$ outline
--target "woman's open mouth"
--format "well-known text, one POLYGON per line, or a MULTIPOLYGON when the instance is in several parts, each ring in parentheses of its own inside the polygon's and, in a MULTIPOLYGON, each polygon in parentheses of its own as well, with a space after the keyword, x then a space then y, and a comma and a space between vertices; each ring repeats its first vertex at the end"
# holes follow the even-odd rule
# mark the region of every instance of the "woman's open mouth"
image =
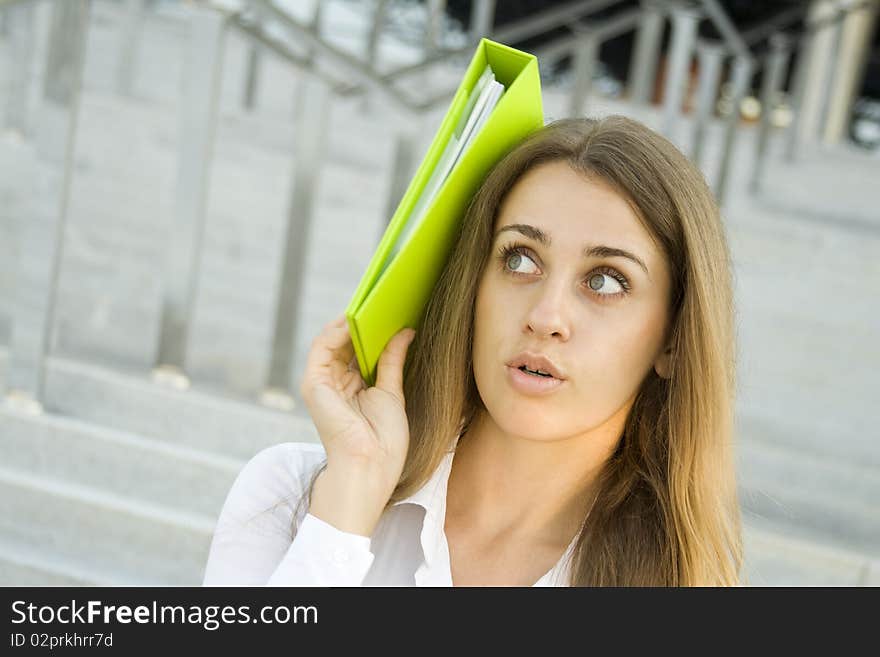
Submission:
POLYGON ((550 377, 553 378, 551 374, 547 372, 543 372, 539 370, 535 371, 531 370, 524 365, 518 368, 519 370, 529 374, 546 377, 550 377))
POLYGON ((531 370, 524 366, 517 368, 507 366, 508 375, 508 379, 512 387, 522 394, 533 396, 538 395, 546 394, 554 390, 565 382, 545 372, 531 370))

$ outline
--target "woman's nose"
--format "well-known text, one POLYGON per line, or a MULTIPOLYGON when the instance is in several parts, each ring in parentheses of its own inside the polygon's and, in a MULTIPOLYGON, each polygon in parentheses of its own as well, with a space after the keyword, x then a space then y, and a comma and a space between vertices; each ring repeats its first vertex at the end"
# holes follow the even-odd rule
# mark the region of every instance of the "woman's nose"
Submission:
POLYGON ((570 318, 569 313, 571 300, 566 297, 567 290, 564 285, 547 282, 536 291, 536 297, 528 311, 525 330, 541 337, 557 336, 565 341, 570 337, 570 318))

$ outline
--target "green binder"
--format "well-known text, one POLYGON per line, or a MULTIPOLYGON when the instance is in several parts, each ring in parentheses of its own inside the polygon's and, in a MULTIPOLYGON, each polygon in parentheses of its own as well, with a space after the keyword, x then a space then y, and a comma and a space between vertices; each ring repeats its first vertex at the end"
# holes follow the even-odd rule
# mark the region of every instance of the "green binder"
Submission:
POLYGON ((390 339, 405 327, 418 328, 428 301, 449 255, 468 204, 492 166, 523 138, 542 127, 544 122, 538 63, 535 56, 484 38, 479 44, 441 125, 390 222, 367 268, 346 309, 345 314, 361 374, 368 385, 374 385, 379 357, 390 339), (459 158, 431 202, 422 210, 420 222, 408 231, 406 226, 453 133, 461 128, 461 118, 468 108, 468 100, 488 65, 505 90, 470 145, 459 158))

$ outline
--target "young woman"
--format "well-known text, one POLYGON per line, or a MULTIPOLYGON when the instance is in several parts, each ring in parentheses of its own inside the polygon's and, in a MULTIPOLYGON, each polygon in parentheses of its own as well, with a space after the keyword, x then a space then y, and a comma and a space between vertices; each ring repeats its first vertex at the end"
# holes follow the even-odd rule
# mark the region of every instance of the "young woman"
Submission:
POLYGON ((205 584, 358 585, 737 585, 742 551, 732 452, 735 341, 729 254, 718 210, 700 173, 666 140, 634 120, 612 115, 601 120, 572 119, 553 122, 520 144, 492 169, 470 205, 457 242, 433 294, 417 334, 405 328, 389 342, 378 365, 377 385, 367 389, 358 371, 344 318, 329 323, 313 342, 300 390, 323 444, 286 443, 261 452, 242 470, 221 512, 205 574, 205 584))

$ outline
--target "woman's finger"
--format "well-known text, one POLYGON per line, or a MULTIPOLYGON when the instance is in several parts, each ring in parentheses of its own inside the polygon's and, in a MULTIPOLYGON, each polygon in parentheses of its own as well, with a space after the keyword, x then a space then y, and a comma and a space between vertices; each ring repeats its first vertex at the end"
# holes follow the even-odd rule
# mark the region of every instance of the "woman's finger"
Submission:
POLYGON ((349 399, 366 387, 365 382, 357 370, 345 372, 341 386, 341 392, 349 399))
POLYGON ((324 328, 331 327, 336 327, 341 326, 347 324, 345 315, 344 313, 329 322, 324 328))
POLYGON ((402 372, 408 348, 415 336, 415 330, 411 328, 406 328, 395 334, 386 346, 381 355, 377 367, 376 387, 393 394, 403 402, 402 380, 403 376, 402 372))
POLYGON ((342 365, 340 369, 344 369, 354 355, 354 349, 346 326, 326 330, 317 336, 313 341, 312 346, 308 353, 305 372, 313 375, 325 368, 342 365))

